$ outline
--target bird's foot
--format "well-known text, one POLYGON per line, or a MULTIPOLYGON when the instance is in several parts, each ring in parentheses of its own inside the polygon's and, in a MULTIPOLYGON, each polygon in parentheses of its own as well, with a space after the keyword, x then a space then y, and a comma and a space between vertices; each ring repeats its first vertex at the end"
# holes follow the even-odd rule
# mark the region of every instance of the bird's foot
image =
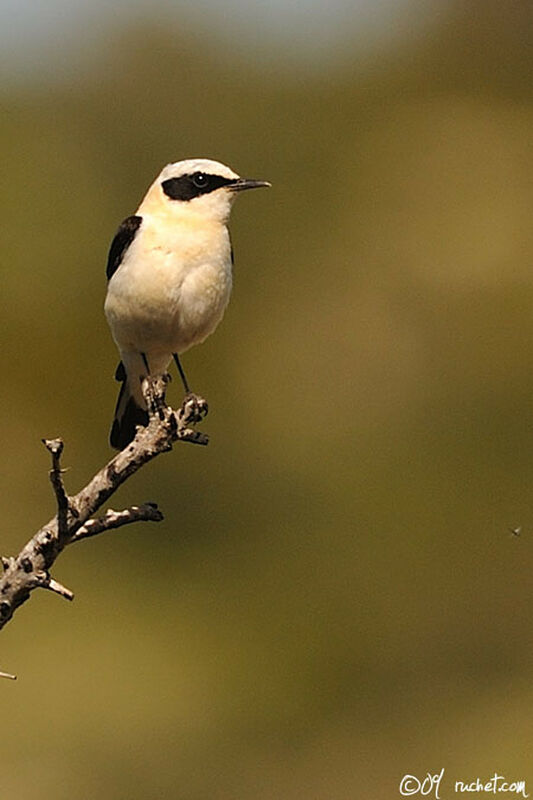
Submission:
POLYGON ((169 373, 158 376, 149 376, 141 379, 142 392, 148 407, 149 415, 158 416, 161 422, 164 418, 167 407, 165 396, 166 387, 170 379, 169 373))
POLYGON ((199 423, 207 416, 208 410, 208 405, 205 399, 191 392, 188 392, 185 397, 179 413, 181 419, 186 425, 199 423))

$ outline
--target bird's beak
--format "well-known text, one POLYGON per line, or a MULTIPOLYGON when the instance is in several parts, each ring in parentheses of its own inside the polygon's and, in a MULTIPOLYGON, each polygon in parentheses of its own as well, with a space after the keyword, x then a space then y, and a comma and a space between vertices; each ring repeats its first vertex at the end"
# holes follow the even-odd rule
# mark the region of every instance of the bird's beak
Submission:
POLYGON ((271 183, 264 181, 251 179, 239 178, 230 184, 228 188, 232 191, 238 192, 249 189, 265 187, 271 187, 271 183))

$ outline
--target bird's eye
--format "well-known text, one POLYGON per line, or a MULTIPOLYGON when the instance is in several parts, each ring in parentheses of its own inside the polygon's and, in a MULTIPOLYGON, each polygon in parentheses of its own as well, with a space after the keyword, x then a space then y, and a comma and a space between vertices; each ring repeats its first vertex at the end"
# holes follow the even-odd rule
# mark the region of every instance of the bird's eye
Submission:
POLYGON ((208 183, 208 176, 204 173, 199 172, 192 175, 192 180, 194 184, 197 188, 204 188, 208 183))

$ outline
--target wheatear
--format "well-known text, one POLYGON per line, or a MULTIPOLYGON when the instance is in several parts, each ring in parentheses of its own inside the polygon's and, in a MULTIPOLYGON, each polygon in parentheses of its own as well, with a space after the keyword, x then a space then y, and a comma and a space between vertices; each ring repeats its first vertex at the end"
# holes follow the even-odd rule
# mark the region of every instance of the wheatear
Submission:
POLYGON ((233 255, 228 226, 231 208, 237 193, 243 190, 271 186, 268 182, 241 178, 227 166, 208 159, 190 159, 167 165, 150 187, 134 216, 128 217, 120 226, 110 248, 107 267, 108 287, 105 303, 105 313, 121 357, 115 377, 122 383, 110 436, 111 446, 121 450, 134 438, 137 425, 146 425, 148 420, 146 405, 141 389, 141 381, 145 376, 165 374, 173 357, 182 379, 186 393, 190 392, 179 358, 180 354, 206 339, 215 329, 222 318, 231 293, 233 255))

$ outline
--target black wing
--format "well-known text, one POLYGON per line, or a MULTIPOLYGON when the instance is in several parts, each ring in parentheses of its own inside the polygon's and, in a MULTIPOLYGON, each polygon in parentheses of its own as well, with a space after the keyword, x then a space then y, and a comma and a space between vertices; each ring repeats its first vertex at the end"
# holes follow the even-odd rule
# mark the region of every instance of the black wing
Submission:
POLYGON ((125 219, 120 225, 111 245, 109 252, 106 272, 108 280, 112 277, 120 265, 127 250, 134 238, 142 222, 142 217, 133 215, 125 219))

